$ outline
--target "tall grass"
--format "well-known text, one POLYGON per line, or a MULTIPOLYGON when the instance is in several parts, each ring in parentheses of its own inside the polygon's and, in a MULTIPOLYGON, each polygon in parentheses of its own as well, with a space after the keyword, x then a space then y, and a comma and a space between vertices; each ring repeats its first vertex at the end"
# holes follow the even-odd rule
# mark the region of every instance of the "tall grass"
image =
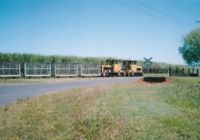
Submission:
MULTIPOLYGON (((73 56, 55 55, 40 55, 36 54, 18 53, 1 53, 0 51, 0 62, 17 62, 22 63, 29 62, 48 63, 63 63, 61 62, 68 63, 93 64, 105 64, 105 60, 108 59, 114 59, 116 58, 106 57, 85 57, 73 56)), ((171 67, 174 69, 177 69, 188 68, 184 65, 175 65, 164 63, 153 62, 151 70, 153 72, 157 72, 157 73, 161 72, 166 71, 166 68, 171 67)), ((137 64, 144 67, 144 61, 140 60, 138 60, 137 64)))
POLYGON ((39 55, 35 54, 17 53, 0 53, 0 62, 14 62, 23 63, 28 62, 45 63, 72 63, 89 64, 104 64, 106 59, 108 59, 108 57, 85 57, 71 56, 53 55, 39 55))

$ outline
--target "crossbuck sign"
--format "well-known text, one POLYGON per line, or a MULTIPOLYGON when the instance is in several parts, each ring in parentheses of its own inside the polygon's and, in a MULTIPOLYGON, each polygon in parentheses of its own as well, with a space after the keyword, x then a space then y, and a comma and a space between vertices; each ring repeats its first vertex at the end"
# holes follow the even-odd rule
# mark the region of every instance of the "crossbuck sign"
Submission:
POLYGON ((149 73, 149 68, 151 67, 152 63, 152 61, 150 61, 154 58, 150 57, 149 59, 145 58, 144 57, 145 62, 144 60, 144 66, 148 71, 149 73))

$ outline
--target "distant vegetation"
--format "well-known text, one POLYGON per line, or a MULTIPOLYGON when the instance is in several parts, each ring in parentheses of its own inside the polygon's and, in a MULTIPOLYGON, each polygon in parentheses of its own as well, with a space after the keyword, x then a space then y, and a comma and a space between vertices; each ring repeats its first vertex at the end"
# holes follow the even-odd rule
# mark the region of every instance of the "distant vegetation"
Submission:
POLYGON ((84 57, 72 56, 54 55, 39 55, 35 54, 17 53, 0 53, 0 62, 15 62, 22 63, 29 62, 36 63, 34 62, 41 63, 73 63, 90 64, 104 64, 105 60, 109 58, 103 57, 84 57))
MULTIPOLYGON (((85 57, 73 56, 55 55, 40 55, 36 54, 18 53, 0 53, 0 62, 14 62, 23 63, 27 62, 38 63, 69 63, 88 64, 105 64, 105 60, 107 59, 111 59, 111 57, 85 57)), ((155 72, 158 73, 163 71, 167 68, 171 67, 174 69, 181 69, 185 68, 186 70, 187 66, 185 65, 176 65, 164 63, 153 62, 152 66, 151 67, 151 72, 155 72)), ((139 65, 144 66, 142 59, 136 62, 139 65)), ((114 59, 113 57, 112 59, 114 59)))

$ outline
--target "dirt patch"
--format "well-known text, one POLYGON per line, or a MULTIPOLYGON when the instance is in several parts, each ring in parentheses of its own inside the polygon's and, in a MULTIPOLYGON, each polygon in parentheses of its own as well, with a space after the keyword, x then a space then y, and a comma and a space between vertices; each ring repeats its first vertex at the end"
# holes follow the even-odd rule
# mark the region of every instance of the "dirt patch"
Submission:
POLYGON ((159 82, 161 83, 153 82, 152 83, 143 81, 143 79, 140 79, 140 80, 136 82, 136 84, 143 85, 155 85, 168 84, 172 83, 172 82, 168 77, 165 82, 159 82))

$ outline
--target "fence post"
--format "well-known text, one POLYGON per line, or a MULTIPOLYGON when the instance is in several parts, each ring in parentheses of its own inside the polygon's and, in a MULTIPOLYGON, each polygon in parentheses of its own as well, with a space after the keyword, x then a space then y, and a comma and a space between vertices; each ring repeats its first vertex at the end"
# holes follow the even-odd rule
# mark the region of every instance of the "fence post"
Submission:
MULTIPOLYGON (((36 69, 39 69, 37 68, 37 64, 34 65, 34 72, 35 72, 35 75, 38 75, 36 69), (36 66, 35 65, 36 65, 36 66)), ((40 72, 41 73, 41 71, 40 72)), ((33 75, 34 75, 34 74, 33 75)))
POLYGON ((183 67, 182 72, 183 76, 185 76, 185 69, 183 67))
POLYGON ((82 63, 80 66, 80 76, 82 76, 82 63))
POLYGON ((54 65, 54 74, 56 78, 57 76, 57 71, 56 62, 54 65))
POLYGON ((169 67, 168 72, 169 77, 171 77, 171 67, 169 67))
POLYGON ((2 65, 3 75, 5 75, 4 68, 2 65))
POLYGON ((190 68, 188 68, 188 76, 190 76, 190 68))
POLYGON ((197 67, 197 78, 199 75, 199 69, 197 67))
POLYGON ((10 69, 12 68, 11 62, 9 65, 10 65, 8 70, 9 70, 8 72, 10 76, 11 74, 10 69))
POLYGON ((51 72, 51 64, 50 62, 49 67, 50 74, 49 74, 51 78, 52 73, 51 72))
POLYGON ((18 68, 19 72, 19 77, 21 77, 21 67, 19 63, 19 70, 18 68))
POLYGON ((24 75, 26 78, 26 63, 24 63, 24 75))

